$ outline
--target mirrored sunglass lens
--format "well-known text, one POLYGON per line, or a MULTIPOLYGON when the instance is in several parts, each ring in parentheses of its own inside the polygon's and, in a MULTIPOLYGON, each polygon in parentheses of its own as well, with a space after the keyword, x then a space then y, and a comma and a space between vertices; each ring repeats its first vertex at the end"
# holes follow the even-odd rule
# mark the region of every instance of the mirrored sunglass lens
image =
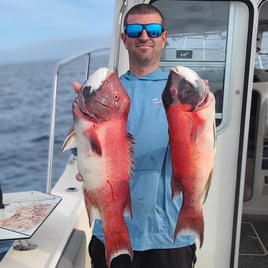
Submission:
POLYGON ((162 32, 162 25, 160 24, 149 24, 145 26, 147 33, 149 37, 157 37, 161 36, 162 32))
POLYGON ((131 25, 127 25, 126 28, 126 34, 130 37, 139 37, 141 35, 143 28, 143 26, 138 24, 135 24, 131 25))
POLYGON ((140 37, 144 28, 145 28, 146 31, 149 37, 155 38, 160 37, 163 31, 163 26, 160 24, 148 24, 144 25, 140 24, 130 24, 125 27, 125 32, 128 36, 129 37, 135 38, 140 37))

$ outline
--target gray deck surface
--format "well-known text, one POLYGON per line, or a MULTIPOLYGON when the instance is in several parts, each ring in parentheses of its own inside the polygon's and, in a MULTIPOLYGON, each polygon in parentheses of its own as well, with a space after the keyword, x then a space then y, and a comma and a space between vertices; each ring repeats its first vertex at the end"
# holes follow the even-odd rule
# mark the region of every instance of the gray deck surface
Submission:
POLYGON ((242 221, 241 232, 240 246, 239 255, 239 268, 268 268, 268 216, 252 215, 243 215, 242 221))

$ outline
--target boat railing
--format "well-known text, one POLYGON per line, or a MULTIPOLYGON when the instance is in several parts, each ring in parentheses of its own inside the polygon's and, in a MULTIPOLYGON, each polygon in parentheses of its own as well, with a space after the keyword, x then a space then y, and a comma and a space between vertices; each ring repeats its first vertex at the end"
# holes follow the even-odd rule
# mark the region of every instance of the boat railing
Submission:
POLYGON ((109 48, 98 48, 100 49, 95 49, 83 52, 58 62, 55 68, 52 98, 51 118, 50 127, 49 150, 48 153, 48 162, 47 173, 46 192, 51 194, 52 186, 53 163, 54 155, 55 132, 56 118, 56 110, 57 98, 59 83, 59 75, 62 68, 67 65, 83 57, 86 57, 85 78, 86 79, 89 77, 90 73, 90 69, 91 57, 93 53, 106 52, 107 52, 111 49, 109 48))

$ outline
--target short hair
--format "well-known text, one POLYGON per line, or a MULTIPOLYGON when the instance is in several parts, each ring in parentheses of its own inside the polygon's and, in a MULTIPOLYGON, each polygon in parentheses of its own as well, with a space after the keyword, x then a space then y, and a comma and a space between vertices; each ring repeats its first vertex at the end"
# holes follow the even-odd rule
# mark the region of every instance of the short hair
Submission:
POLYGON ((153 14, 158 13, 161 18, 162 22, 160 23, 164 26, 165 26, 165 22, 164 17, 160 11, 154 6, 150 4, 149 4, 141 3, 143 4, 138 4, 134 6, 130 9, 128 11, 125 16, 124 21, 124 26, 128 25, 127 24, 127 20, 129 15, 142 14, 153 14))

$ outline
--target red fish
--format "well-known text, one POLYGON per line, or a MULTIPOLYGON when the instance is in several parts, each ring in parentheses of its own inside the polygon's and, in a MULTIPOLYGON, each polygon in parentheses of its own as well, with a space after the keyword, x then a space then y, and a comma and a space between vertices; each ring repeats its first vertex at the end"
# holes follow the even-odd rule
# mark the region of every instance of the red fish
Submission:
POLYGON ((91 225, 97 215, 102 219, 104 231, 107 267, 109 267, 113 258, 121 254, 129 254, 132 260, 133 254, 127 227, 124 220, 124 212, 131 216, 131 203, 129 181, 133 165, 132 157, 134 140, 130 134, 126 132, 126 126, 130 104, 130 100, 128 95, 124 89, 115 71, 110 71, 106 68, 100 68, 93 74, 77 94, 73 102, 74 130, 68 137, 63 147, 65 149, 72 146, 74 137, 77 149, 78 179, 83 180, 85 202, 91 225))
POLYGON ((215 127, 215 99, 209 88, 208 81, 202 79, 192 70, 186 67, 178 66, 170 71, 169 77, 165 88, 162 95, 163 102, 166 112, 168 123, 171 149, 172 169, 171 187, 172 189, 172 198, 175 198, 181 191, 183 195, 183 202, 174 233, 174 241, 179 234, 192 234, 197 236, 200 242, 200 248, 202 248, 204 232, 203 205, 205 201, 211 181, 213 171, 216 148, 215 143, 216 138, 215 127))

